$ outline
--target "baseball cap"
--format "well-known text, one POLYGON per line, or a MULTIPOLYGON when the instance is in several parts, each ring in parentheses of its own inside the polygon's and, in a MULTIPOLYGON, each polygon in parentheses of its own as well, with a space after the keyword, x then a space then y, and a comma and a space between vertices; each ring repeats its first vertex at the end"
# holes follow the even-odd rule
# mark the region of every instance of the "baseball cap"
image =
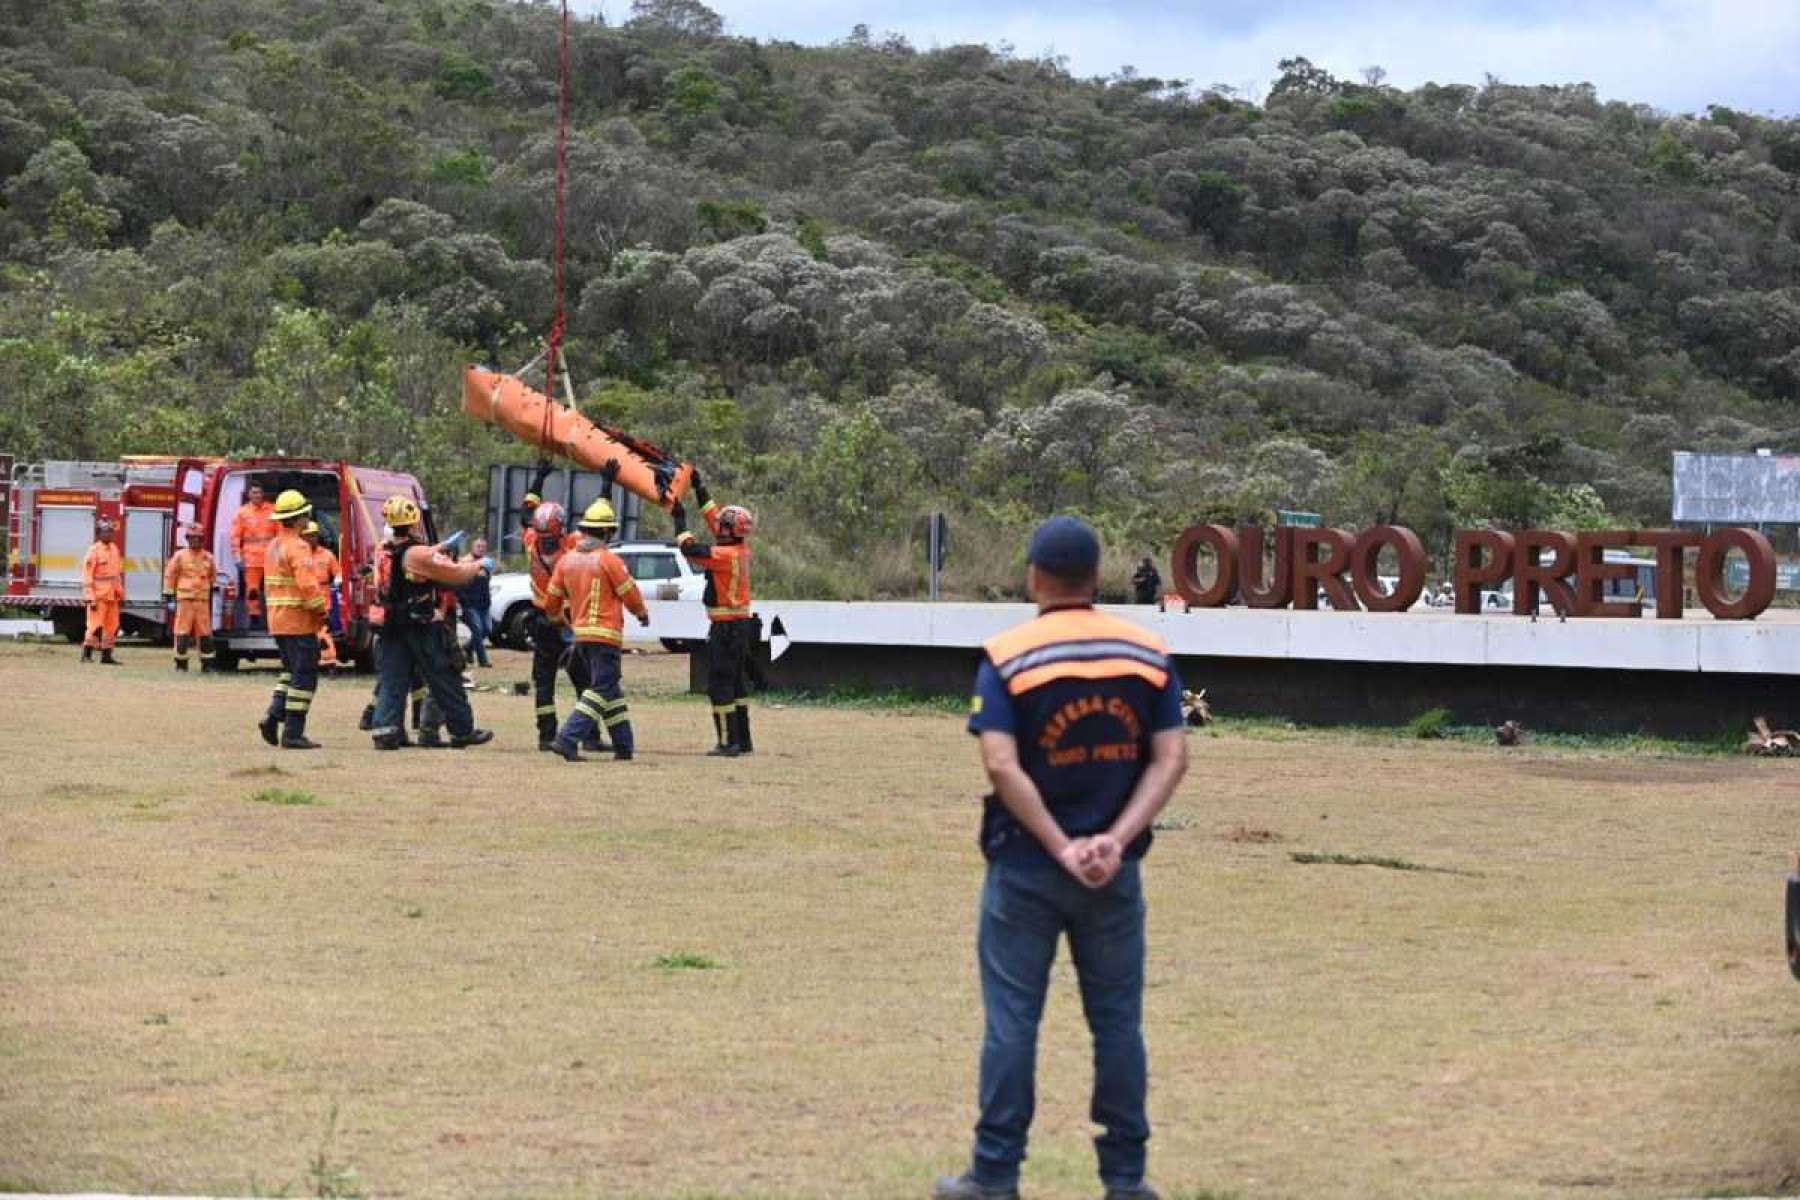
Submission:
POLYGON ((1085 522, 1072 516, 1060 515, 1046 520, 1036 530, 1029 545, 1027 561, 1050 574, 1061 577, 1077 577, 1090 574, 1098 569, 1101 553, 1099 540, 1094 530, 1085 522))

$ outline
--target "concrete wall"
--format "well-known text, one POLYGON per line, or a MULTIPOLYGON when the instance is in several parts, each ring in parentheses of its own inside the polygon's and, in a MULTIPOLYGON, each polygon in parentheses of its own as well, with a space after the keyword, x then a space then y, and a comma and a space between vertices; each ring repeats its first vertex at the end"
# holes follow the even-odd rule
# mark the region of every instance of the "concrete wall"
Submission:
MULTIPOLYGON (((1110 610, 1160 633, 1175 652, 1187 686, 1207 689, 1218 713, 1280 717, 1311 723, 1400 724, 1431 708, 1449 708, 1459 723, 1495 724, 1510 718, 1542 731, 1631 732, 1704 737, 1741 735, 1758 714, 1782 726, 1800 725, 1800 620, 1781 612, 1754 622, 1723 622, 1704 616, 1678 620, 1569 620, 1431 613, 1377 614, 1230 609, 1180 614, 1122 607, 1110 610)), ((984 639, 1033 615, 1026 605, 777 603, 759 604, 767 632, 778 616, 792 644, 767 669, 772 687, 966 696, 984 639)), ((651 632, 661 637, 704 638, 705 622, 696 605, 654 605, 651 632)), ((703 662, 695 662, 692 679, 697 691, 704 688, 703 662)))

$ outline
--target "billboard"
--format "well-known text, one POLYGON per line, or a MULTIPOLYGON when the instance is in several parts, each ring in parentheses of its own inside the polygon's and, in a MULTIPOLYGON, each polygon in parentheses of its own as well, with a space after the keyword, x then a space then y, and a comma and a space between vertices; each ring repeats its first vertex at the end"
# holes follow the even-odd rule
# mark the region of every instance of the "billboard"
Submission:
POLYGON ((1680 523, 1734 525, 1800 524, 1800 454, 1737 454, 1678 452, 1673 453, 1673 521, 1680 523))
MULTIPOLYGON (((523 498, 537 473, 537 467, 530 465, 495 465, 490 467, 488 498, 485 517, 485 531, 492 553, 522 553, 518 517, 523 498)), ((541 499, 561 503, 569 514, 570 529, 588 504, 602 493, 602 480, 598 471, 557 469, 548 475, 541 490, 541 499)), ((620 537, 625 540, 638 538, 642 501, 637 495, 615 485, 609 496, 620 521, 620 537)))

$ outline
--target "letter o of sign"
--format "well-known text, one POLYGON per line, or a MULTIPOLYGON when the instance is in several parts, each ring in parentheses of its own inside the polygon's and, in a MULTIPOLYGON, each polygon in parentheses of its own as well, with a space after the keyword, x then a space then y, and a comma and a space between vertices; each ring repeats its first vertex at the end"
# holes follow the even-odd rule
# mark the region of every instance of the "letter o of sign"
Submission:
POLYGON ((1409 610, 1418 600, 1423 590, 1427 566, 1427 556, 1421 540, 1412 530, 1397 526, 1385 525, 1369 529, 1357 539, 1351 557, 1351 579, 1358 598, 1367 610, 1373 612, 1396 612, 1409 610), (1397 557, 1398 579, 1392 594, 1383 593, 1379 581, 1379 558, 1383 547, 1392 547, 1397 557))
POLYGON ((1173 553, 1172 573, 1175 590, 1190 607, 1218 607, 1228 603, 1237 590, 1238 540, 1234 531, 1222 525, 1208 524, 1188 527, 1178 538, 1173 553), (1198 552, 1203 546, 1211 548, 1217 564, 1216 578, 1210 587, 1203 587, 1198 577, 1198 552))
POLYGON ((1701 543, 1696 569, 1695 587, 1703 604, 1716 618, 1732 620, 1752 619, 1766 610, 1773 601, 1776 587, 1776 564, 1772 545, 1765 536, 1754 530, 1742 528, 1726 528, 1711 534, 1701 543), (1744 593, 1734 600, 1727 595, 1725 584, 1725 564, 1728 551, 1735 548, 1744 552, 1748 563, 1748 582, 1744 593))

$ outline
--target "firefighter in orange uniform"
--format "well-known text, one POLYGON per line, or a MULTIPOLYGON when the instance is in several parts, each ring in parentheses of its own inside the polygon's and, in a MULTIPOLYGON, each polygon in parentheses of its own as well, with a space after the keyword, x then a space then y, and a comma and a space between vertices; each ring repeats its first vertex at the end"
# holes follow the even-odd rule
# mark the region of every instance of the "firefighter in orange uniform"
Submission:
POLYGON ((730 757, 753 752, 747 702, 749 658, 754 649, 752 642, 751 551, 746 539, 754 531, 754 518, 748 509, 735 505, 720 506, 712 501, 697 471, 692 478, 692 490, 702 506, 702 515, 718 541, 713 545, 700 544, 687 528, 685 508, 678 503, 672 509, 680 552, 707 573, 704 602, 710 623, 708 641, 708 685, 717 742, 708 755, 730 757))
POLYGON ((250 483, 246 492, 246 501, 233 518, 231 537, 232 550, 240 571, 247 612, 251 618, 262 617, 264 610, 264 584, 267 552, 277 532, 276 519, 260 484, 250 483))
POLYGON ((313 749, 319 746, 304 735, 307 718, 319 682, 319 630, 325 625, 328 609, 327 595, 316 574, 310 549, 300 532, 313 507, 298 490, 289 490, 280 493, 271 514, 281 529, 267 551, 265 576, 270 630, 280 651, 282 671, 259 731, 266 743, 289 749, 313 749))
POLYGON ((340 666, 332 630, 338 616, 338 602, 341 567, 335 552, 321 543, 321 530, 316 520, 309 520, 304 525, 302 535, 312 554, 312 564, 320 585, 325 588, 328 598, 328 614, 326 623, 319 630, 321 669, 334 669, 340 666))
POLYGON ((125 595, 121 552, 114 542, 115 526, 111 519, 102 516, 96 523, 96 538, 87 551, 83 563, 83 598, 86 605, 87 620, 81 662, 92 661, 94 649, 101 650, 100 663, 107 665, 119 665, 114 655, 114 647, 120 623, 120 609, 125 595))
POLYGON ((216 565, 213 555, 203 547, 205 531, 197 524, 190 524, 185 531, 186 546, 170 557, 165 569, 163 585, 165 601, 172 615, 175 668, 183 672, 189 671, 189 653, 198 642, 202 672, 210 672, 214 669, 211 609, 212 596, 216 583, 216 565))
MULTIPOLYGON (((565 531, 565 510, 557 502, 541 502, 533 508, 532 527, 524 532, 533 606, 529 631, 533 648, 532 675, 535 697, 535 712, 540 750, 552 750, 558 728, 555 701, 556 674, 570 651, 560 628, 547 617, 547 590, 559 559, 581 541, 579 534, 565 531)), ((569 656, 569 673, 578 693, 585 690, 589 682, 579 665, 579 657, 569 656)), ((604 748, 594 744, 591 749, 604 748)))
POLYGON ((628 608, 641 625, 649 625, 649 615, 639 589, 622 560, 607 547, 607 539, 618 530, 618 521, 611 504, 604 498, 593 501, 577 526, 585 536, 558 560, 547 591, 546 617, 554 625, 571 627, 574 637, 573 654, 581 660, 588 683, 553 742, 552 749, 571 763, 584 761, 579 750, 604 730, 611 742, 616 760, 629 761, 634 755, 634 736, 621 686, 621 657, 624 610, 628 608))

